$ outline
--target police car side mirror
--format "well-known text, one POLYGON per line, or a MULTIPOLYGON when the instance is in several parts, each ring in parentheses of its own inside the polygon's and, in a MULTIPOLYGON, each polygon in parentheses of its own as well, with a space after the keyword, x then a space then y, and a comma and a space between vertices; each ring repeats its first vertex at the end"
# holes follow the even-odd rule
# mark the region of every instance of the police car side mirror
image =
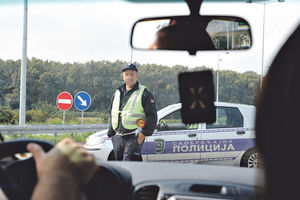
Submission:
POLYGON ((160 124, 157 124, 155 129, 156 129, 158 132, 161 128, 160 124))
POLYGON ((188 51, 191 55, 195 55, 197 51, 208 50, 240 50, 249 49, 252 45, 252 40, 250 26, 248 22, 243 19, 238 17, 216 16, 171 16, 167 17, 145 18, 137 21, 132 28, 131 37, 131 45, 134 49, 143 50, 183 50, 188 51))

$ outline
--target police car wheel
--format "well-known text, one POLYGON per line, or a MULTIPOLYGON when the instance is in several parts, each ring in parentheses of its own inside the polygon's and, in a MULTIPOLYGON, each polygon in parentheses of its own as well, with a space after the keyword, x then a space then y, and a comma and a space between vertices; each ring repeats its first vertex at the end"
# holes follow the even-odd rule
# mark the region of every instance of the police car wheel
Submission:
POLYGON ((241 161, 240 167, 241 165, 241 167, 256 168, 260 168, 260 162, 258 153, 255 149, 251 149, 246 152, 245 153, 242 158, 241 161))

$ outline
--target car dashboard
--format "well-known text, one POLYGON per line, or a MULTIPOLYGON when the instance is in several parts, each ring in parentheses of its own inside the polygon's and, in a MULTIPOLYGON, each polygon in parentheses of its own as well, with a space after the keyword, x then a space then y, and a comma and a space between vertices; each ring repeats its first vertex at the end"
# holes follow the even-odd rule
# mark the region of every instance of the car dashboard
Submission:
POLYGON ((130 172, 132 179, 132 183, 134 187, 134 200, 189 200, 194 199, 198 200, 227 199, 240 199, 249 200, 256 199, 262 193, 263 187, 263 171, 259 169, 254 169, 224 166, 203 165, 197 164, 185 164, 163 163, 121 162, 112 161, 110 164, 117 165, 125 169, 130 172))
POLYGON ((257 195, 257 191, 254 187, 248 186, 243 186, 234 184, 222 183, 218 182, 194 181, 165 181, 158 183, 154 181, 142 184, 136 187, 135 194, 135 199, 139 200, 146 199, 174 200, 186 200, 195 199, 199 200, 220 199, 256 199, 257 195))

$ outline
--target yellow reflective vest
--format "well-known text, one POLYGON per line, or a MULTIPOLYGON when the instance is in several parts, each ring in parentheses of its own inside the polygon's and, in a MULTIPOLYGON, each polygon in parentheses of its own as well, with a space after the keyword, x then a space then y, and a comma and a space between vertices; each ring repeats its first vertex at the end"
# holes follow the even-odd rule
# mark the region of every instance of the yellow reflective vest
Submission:
POLYGON ((135 90, 131 95, 125 106, 121 111, 119 110, 120 106, 120 94, 121 94, 119 90, 116 90, 114 97, 113 104, 112 102, 111 117, 111 121, 112 127, 115 131, 118 126, 119 123, 118 118, 120 112, 121 114, 122 124, 125 129, 129 129, 130 130, 138 128, 137 123, 138 120, 141 119, 145 120, 145 113, 142 104, 142 96, 144 91, 146 87, 142 85, 139 84, 139 89, 135 90))

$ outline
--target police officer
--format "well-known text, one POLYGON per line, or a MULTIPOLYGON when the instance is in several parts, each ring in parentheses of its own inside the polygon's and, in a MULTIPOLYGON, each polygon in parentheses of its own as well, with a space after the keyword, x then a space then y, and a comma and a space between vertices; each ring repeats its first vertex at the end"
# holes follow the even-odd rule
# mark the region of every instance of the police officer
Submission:
POLYGON ((110 109, 110 118, 108 134, 112 141, 116 160, 133 161, 141 161, 142 159, 140 152, 141 148, 146 136, 151 136, 155 128, 157 121, 157 113, 155 105, 155 101, 153 95, 149 92, 145 86, 141 85, 138 81, 138 70, 136 66, 132 64, 129 64, 122 68, 122 77, 125 83, 117 89, 112 98, 110 109))

